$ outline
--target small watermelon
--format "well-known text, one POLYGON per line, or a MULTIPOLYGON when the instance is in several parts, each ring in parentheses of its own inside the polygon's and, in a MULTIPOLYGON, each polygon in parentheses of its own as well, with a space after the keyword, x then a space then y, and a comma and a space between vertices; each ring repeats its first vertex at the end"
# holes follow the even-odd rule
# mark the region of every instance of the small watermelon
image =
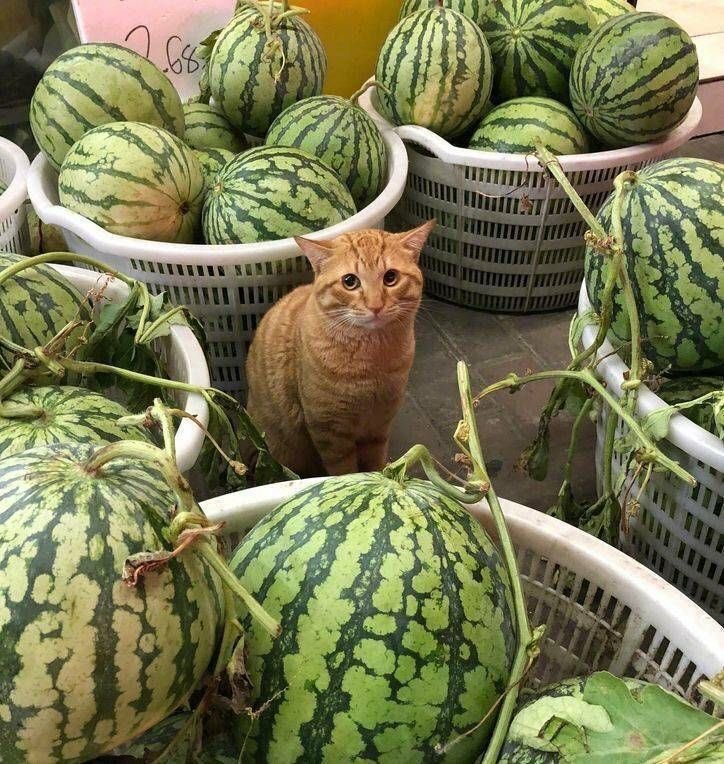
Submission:
POLYGON ((121 121, 137 121, 161 127, 181 137, 184 133, 184 116, 180 97, 165 74, 149 60, 133 51, 113 43, 93 43, 78 46, 60 55, 46 70, 33 95, 30 108, 30 125, 36 142, 54 168, 59 169, 70 147, 90 129, 107 123, 121 121))
POLYGON ((197 102, 184 104, 183 108, 185 120, 184 142, 193 149, 203 150, 210 149, 223 149, 234 153, 238 153, 248 148, 246 140, 227 119, 217 106, 197 102))
POLYGON ((605 146, 614 148, 654 141, 664 136, 684 120, 696 96, 699 80, 699 69, 696 49, 689 35, 673 20, 656 13, 638 12, 615 17, 601 24, 577 51, 570 73, 570 98, 574 110, 586 129, 605 146))
POLYGON ((387 156, 385 144, 379 129, 370 116, 350 100, 335 96, 317 96, 300 101, 286 109, 272 124, 266 138, 266 144, 270 146, 284 146, 298 148, 316 156, 336 172, 349 189, 358 209, 363 208, 376 198, 386 183, 387 175, 387 156))
POLYGON ((554 100, 540 97, 526 97, 508 101, 492 109, 483 119, 470 140, 469 147, 482 150, 523 154, 535 152, 534 138, 541 137, 547 149, 558 155, 565 155, 585 153, 589 150, 589 143, 585 131, 573 112, 566 106, 554 100))
POLYGON ((223 149, 212 148, 206 149, 193 149, 194 153, 200 164, 204 176, 206 189, 210 189, 214 184, 218 174, 225 165, 238 155, 234 152, 223 149))
POLYGON ((250 150, 238 156, 222 169, 208 193, 204 204, 202 225, 205 241, 210 244, 242 243, 282 239, 288 237, 317 231, 339 222, 355 214, 356 209, 349 191, 339 178, 328 166, 312 155, 299 149, 262 146, 250 150))
MULTIPOLYGON (((671 367, 675 370, 692 373, 716 368, 724 364, 724 312, 721 305, 724 292, 724 164, 709 160, 676 158, 656 163, 637 173, 637 179, 625 195, 622 212, 623 240, 628 274, 632 284, 640 318, 644 352, 658 371, 671 367)), ((608 273, 608 260, 596 250, 588 247, 585 260, 585 277, 588 294, 595 311, 601 312, 600 296, 608 273)), ((615 345, 630 342, 629 324, 621 293, 617 289, 614 298, 610 336, 615 345)), ((611 231, 611 195, 598 213, 598 219, 606 231, 611 231)))
MULTIPOLYGON (((72 321, 90 317, 82 295, 69 281, 47 264, 24 269, 0 285, 0 335, 21 346, 31 350, 44 345, 72 321)), ((0 271, 27 258, 19 255, 0 253, 0 271)), ((0 369, 11 366, 15 357, 8 350, 0 349, 0 369)))
POLYGON ((627 13, 636 12, 636 9, 625 0, 583 0, 590 14, 593 18, 595 28, 604 22, 610 19, 627 13))
MULTIPOLYGON (((670 405, 685 403, 712 392, 719 391, 724 391, 724 377, 718 376, 683 376, 665 380, 656 392, 663 401, 670 405)), ((709 432, 717 435, 717 430, 714 412, 711 403, 705 402, 680 411, 682 415, 709 432)))
POLYGON ((117 420, 131 414, 123 406, 99 394, 76 387, 66 386, 48 386, 21 390, 6 398, 0 404, 0 457, 5 457, 34 447, 59 443, 108 443, 120 440, 149 440, 148 432, 139 426, 120 426, 117 420), (36 409, 34 414, 24 413, 29 409, 36 409))
POLYGON ((192 242, 198 226, 205 188, 202 169, 193 151, 180 140, 163 129, 135 122, 117 122, 92 129, 75 144, 64 160, 59 177, 59 198, 63 206, 91 220, 111 233, 154 241, 192 242))
POLYGON ((265 4, 242 6, 215 40, 208 64, 208 77, 211 94, 228 119, 240 130, 254 136, 263 137, 276 116, 293 103, 307 97, 321 94, 326 73, 327 60, 320 40, 310 25, 298 15, 286 16, 275 12, 271 19, 271 35, 267 37, 268 10, 265 4))
POLYGON ((525 96, 541 96, 569 102, 568 85, 569 73, 576 51, 593 28, 593 19, 582 0, 498 0, 492 3, 485 17, 482 27, 490 46, 495 75, 493 101, 497 103, 525 96))
POLYGON ((268 515, 242 541, 229 564, 241 581, 282 624, 282 636, 273 641, 247 619, 244 624, 252 708, 264 707, 249 729, 248 716, 240 717, 240 740, 245 741, 245 760, 275 762, 436 761, 440 755, 435 747, 457 741, 445 760, 472 763, 484 748, 494 720, 478 724, 505 689, 516 644, 508 578, 498 552, 488 536, 467 511, 425 481, 411 480, 400 483, 372 473, 330 479, 298 494, 268 515))
POLYGON ((396 125, 413 124, 429 128, 443 137, 452 138, 464 132, 481 118, 490 94, 493 71, 488 44, 480 28, 467 17, 455 11, 440 7, 416 12, 402 19, 389 33, 379 54, 376 70, 376 80, 382 85, 377 90, 377 98, 382 114, 396 125))
POLYGON ((441 0, 403 0, 399 16, 400 20, 418 11, 433 8, 441 5, 446 8, 456 11, 466 16, 481 27, 486 12, 495 0, 441 0))

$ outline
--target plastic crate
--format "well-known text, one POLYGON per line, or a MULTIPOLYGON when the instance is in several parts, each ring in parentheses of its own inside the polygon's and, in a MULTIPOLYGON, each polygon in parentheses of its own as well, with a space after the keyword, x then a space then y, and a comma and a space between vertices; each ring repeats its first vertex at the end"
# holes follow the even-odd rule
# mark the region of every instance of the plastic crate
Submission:
POLYGON ((4 188, 0 193, 0 251, 22 254, 27 253, 30 243, 27 215, 27 191, 26 178, 29 166, 28 157, 19 147, 0 136, 0 182, 4 188))

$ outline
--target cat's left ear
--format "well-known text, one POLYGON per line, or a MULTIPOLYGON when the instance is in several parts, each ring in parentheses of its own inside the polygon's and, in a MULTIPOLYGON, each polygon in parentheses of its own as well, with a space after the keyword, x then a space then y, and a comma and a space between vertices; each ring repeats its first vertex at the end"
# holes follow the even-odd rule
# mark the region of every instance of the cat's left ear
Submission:
POLYGON ((312 266, 315 274, 319 273, 324 262, 330 255, 332 251, 330 243, 322 241, 315 241, 302 237, 294 237, 297 244, 312 266))
POLYGON ((420 253, 436 223, 436 219, 431 219, 422 225, 416 228, 398 235, 400 241, 404 247, 414 254, 415 262, 419 257, 420 253))

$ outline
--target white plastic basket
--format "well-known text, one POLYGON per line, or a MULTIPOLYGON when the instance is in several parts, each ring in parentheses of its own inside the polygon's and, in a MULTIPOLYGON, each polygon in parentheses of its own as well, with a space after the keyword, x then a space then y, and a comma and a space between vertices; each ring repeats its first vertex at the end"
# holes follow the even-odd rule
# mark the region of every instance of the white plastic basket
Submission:
MULTIPOLYGON (((630 520, 628 534, 620 540, 624 551, 657 572, 667 581, 685 593, 720 622, 724 622, 724 443, 715 435, 706 431, 681 414, 676 414, 671 418, 667 438, 659 443, 667 453, 699 481, 696 487, 689 487, 670 473, 654 472, 640 499, 641 507, 636 516, 630 520)), ((610 342, 606 341, 598 351, 599 362, 597 368, 610 391, 619 397, 627 366, 615 352, 610 342)), ((645 415, 668 404, 643 385, 639 391, 637 411, 639 415, 645 415)), ((603 445, 606 413, 604 409, 597 425, 596 463, 599 482, 603 472, 603 445)), ((580 314, 591 308, 584 282, 581 287, 578 310, 580 314)), ((586 347, 593 342, 597 328, 590 326, 583 331, 583 343, 586 347)), ((623 468, 621 455, 614 453, 614 475, 623 468)), ((637 495, 638 489, 634 488, 632 494, 637 495)))
MULTIPOLYGON (((439 223, 429 238, 421 259, 427 292, 435 297, 469 307, 498 312, 530 312, 564 308, 576 303, 583 272, 585 223, 560 187, 545 173, 534 155, 503 154, 456 147, 426 128, 410 125, 394 129, 407 145, 409 164, 407 187, 400 203, 390 217, 390 227, 398 229, 413 227, 433 217, 439 223)), ((665 157, 692 137, 703 111, 697 98, 683 123, 661 141, 622 149, 559 157, 561 167, 590 210, 596 213, 611 190, 614 177, 626 169, 636 170, 665 157)), ((378 122, 389 126, 374 108, 375 96, 373 88, 361 97, 360 103, 378 122)))
MULTIPOLYGON (((173 324, 169 336, 159 339, 160 349, 169 374, 172 379, 203 388, 210 386, 209 372, 202 348, 192 331, 187 327, 173 324)), ((108 284, 103 295, 111 301, 120 301, 128 295, 129 287, 123 282, 89 270, 69 266, 53 265, 53 267, 69 280, 83 294, 99 287, 99 279, 108 284)), ((194 422, 184 418, 180 423, 176 432, 175 442, 177 462, 180 472, 186 472, 191 469, 197 460, 204 442, 204 433, 194 422)), ((179 406, 206 428, 209 421, 209 410, 206 401, 196 393, 177 392, 179 406)))
MULTIPOLYGON (((238 245, 191 245, 151 242, 111 234, 87 219, 60 206, 58 202, 57 174, 41 155, 32 162, 28 180, 29 195, 40 219, 61 228, 70 251, 92 256, 147 284, 152 291, 167 291, 174 303, 187 305, 203 323, 206 332, 215 386, 239 396, 245 388, 244 368, 246 353, 258 323, 269 308, 284 295, 300 284, 311 280, 311 271, 293 239, 238 245)), ((375 200, 349 219, 312 235, 312 238, 329 239, 350 231, 384 226, 385 218, 402 196, 407 172, 407 156, 403 143, 392 130, 384 130, 383 135, 387 149, 389 166, 387 184, 375 200)))
POLYGON ((0 137, 0 182, 6 189, 0 192, 0 251, 22 254, 27 253, 30 241, 27 217, 27 188, 26 181, 29 165, 28 157, 20 148, 8 140, 0 137))
MULTIPOLYGON (((610 546, 562 522, 527 507, 503 500, 502 505, 516 550, 532 623, 547 625, 541 653, 532 678, 535 686, 605 668, 620 676, 639 677, 658 684, 702 706, 706 705, 695 689, 700 679, 713 677, 722 667, 724 656, 724 630, 702 610, 657 575, 610 546)), ((272 484, 204 501, 201 506, 212 522, 224 522, 228 533, 246 531, 274 507, 320 479, 272 484)), ((485 502, 469 508, 487 530, 493 534, 492 518, 485 502)))

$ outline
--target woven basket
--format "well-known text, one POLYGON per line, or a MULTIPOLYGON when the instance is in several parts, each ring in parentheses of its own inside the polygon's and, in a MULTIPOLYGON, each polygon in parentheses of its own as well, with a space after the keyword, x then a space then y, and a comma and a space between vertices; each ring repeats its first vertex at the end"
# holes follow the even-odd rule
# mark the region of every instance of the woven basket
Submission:
POLYGON ((28 251, 30 243, 26 209, 27 197, 26 177, 30 161, 20 148, 6 139, 0 137, 0 182, 6 189, 0 193, 0 251, 23 254, 28 251))

